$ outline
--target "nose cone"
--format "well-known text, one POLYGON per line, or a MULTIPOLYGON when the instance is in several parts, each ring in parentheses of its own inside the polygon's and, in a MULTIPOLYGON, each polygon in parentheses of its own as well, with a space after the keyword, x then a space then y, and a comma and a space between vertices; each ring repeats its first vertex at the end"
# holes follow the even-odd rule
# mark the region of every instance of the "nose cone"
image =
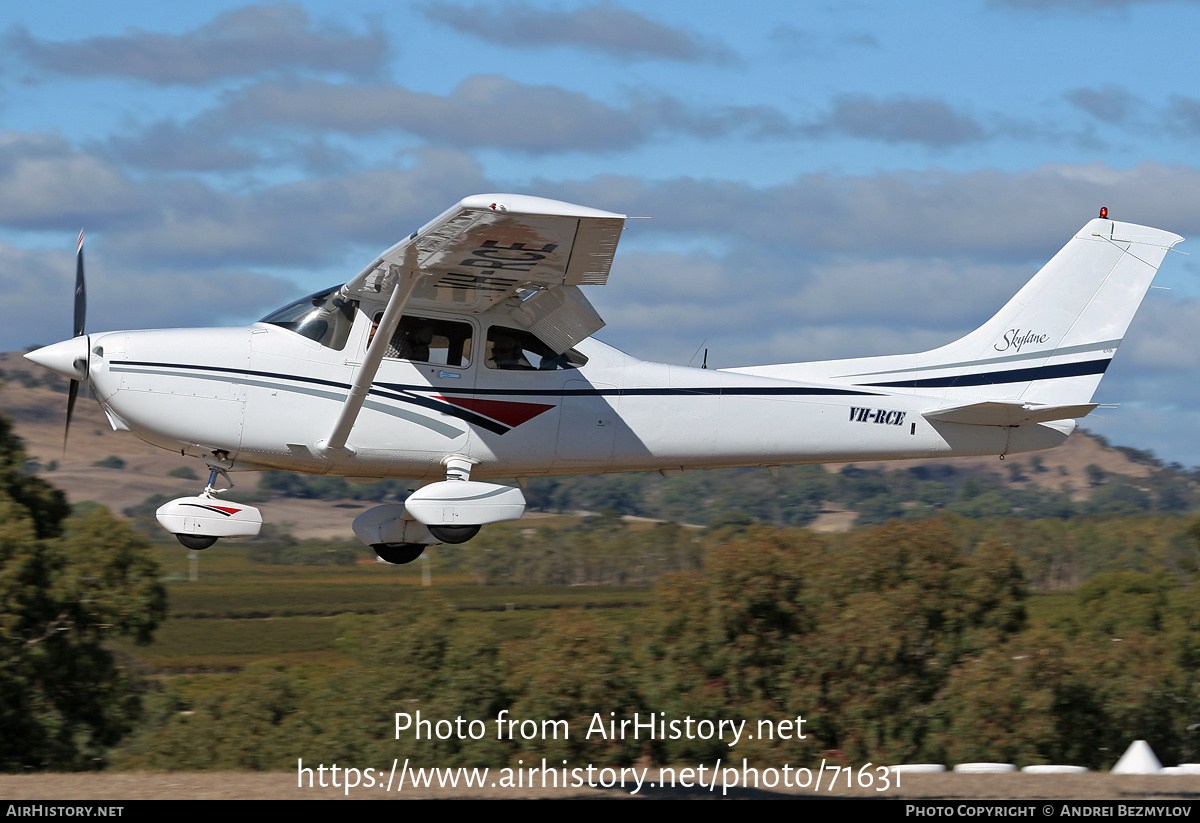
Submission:
POLYGON ((47 346, 25 354, 25 358, 41 366, 73 380, 85 381, 88 356, 89 339, 86 334, 75 338, 47 346))

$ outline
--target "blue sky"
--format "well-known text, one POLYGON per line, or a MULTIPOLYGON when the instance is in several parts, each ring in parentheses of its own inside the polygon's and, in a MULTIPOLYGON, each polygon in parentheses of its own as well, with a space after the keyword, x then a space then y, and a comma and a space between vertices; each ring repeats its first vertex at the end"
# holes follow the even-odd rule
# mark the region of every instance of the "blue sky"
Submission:
MULTIPOLYGON (((759 2, 749 7, 723 2, 351 2, 213 3, 176 7, 136 2, 5 4, 0 19, 0 350, 68 337, 74 235, 87 228, 91 330, 243 323, 316 288, 346 280, 373 255, 468 193, 514 190, 650 218, 627 229, 608 286, 588 294, 608 323, 600 338, 644 358, 686 363, 703 342, 715 367, 914 351, 946 343, 986 319, 1097 210, 1190 236, 1200 236, 1200 86, 1193 58, 1200 3, 1181 0, 986 0, 911 4, 759 2)), ((1200 273, 1195 258, 1172 252, 1145 304, 1095 399, 1123 405, 1085 423, 1118 443, 1153 449, 1164 459, 1199 465, 1200 273)))

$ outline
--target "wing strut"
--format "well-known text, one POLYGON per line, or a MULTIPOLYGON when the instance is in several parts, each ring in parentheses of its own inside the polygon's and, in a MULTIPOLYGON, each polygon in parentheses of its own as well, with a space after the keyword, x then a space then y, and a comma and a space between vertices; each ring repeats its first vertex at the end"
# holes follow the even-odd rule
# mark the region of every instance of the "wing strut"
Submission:
MULTIPOLYGON (((317 450, 326 457, 343 456, 352 451, 345 448, 348 438, 380 366, 383 356, 417 284, 423 273, 414 267, 393 266, 392 270, 398 278, 378 327, 361 363, 355 373, 348 396, 328 438, 316 444, 317 450)), ((406 264, 416 262, 406 258, 406 264)), ((405 255, 410 258, 415 255, 405 255)))

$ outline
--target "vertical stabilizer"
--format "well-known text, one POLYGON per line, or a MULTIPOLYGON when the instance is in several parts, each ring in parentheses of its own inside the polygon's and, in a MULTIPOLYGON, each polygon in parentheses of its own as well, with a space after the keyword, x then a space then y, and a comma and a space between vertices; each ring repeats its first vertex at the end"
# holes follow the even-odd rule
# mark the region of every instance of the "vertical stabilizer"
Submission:
POLYGON ((1098 218, 1084 226, 1004 307, 979 328, 949 345, 922 353, 736 370, 787 379, 817 379, 896 392, 939 397, 948 403, 998 402, 1042 406, 1078 406, 1089 402, 1168 250, 1183 238, 1163 230, 1098 218))

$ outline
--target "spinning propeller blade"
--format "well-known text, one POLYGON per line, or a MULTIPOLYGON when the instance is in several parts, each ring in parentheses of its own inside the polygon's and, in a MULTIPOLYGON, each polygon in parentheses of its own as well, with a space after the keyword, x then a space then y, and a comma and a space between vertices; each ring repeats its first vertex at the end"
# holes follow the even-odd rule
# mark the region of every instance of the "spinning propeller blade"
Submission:
POLYGON ((76 276, 74 306, 74 330, 73 337, 78 337, 84 334, 86 317, 86 292, 84 272, 84 254, 83 249, 84 233, 81 229, 77 244, 76 276))
MULTIPOLYGON (((76 280, 75 284, 74 307, 73 338, 77 338, 85 334, 86 316, 86 291, 84 271, 84 255, 83 251, 84 233, 81 229, 77 244, 76 280)), ((63 450, 65 456, 70 426, 81 381, 72 378, 69 388, 68 401, 63 450)), ((87 353, 90 346, 86 346, 82 362, 77 360, 75 364, 86 382, 88 376, 89 360, 87 353)))

